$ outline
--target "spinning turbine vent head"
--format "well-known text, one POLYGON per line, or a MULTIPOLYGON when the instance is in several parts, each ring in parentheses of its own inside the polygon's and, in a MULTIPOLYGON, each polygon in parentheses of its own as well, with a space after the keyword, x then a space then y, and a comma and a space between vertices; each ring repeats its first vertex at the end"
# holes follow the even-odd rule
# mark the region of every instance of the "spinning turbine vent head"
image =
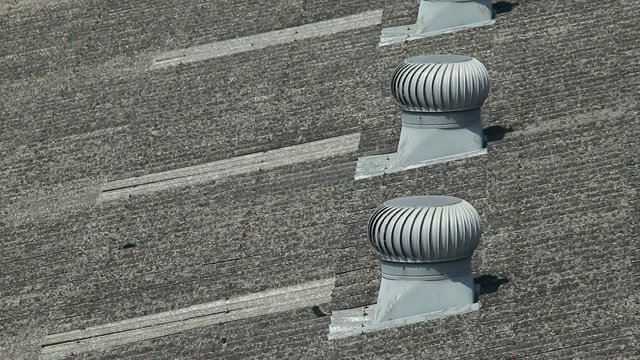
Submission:
POLYGON ((452 261, 471 257, 480 240, 482 227, 478 213, 469 203, 461 199, 449 196, 415 196, 390 200, 381 205, 371 217, 369 224, 369 239, 375 250, 380 254, 380 258, 385 261, 403 263, 428 263, 452 261))
POLYGON ((458 55, 430 55, 409 58, 396 68, 392 80, 391 92, 403 110, 421 112, 447 112, 462 111, 480 108, 488 96, 490 88, 490 80, 488 71, 481 62, 471 57, 458 55))

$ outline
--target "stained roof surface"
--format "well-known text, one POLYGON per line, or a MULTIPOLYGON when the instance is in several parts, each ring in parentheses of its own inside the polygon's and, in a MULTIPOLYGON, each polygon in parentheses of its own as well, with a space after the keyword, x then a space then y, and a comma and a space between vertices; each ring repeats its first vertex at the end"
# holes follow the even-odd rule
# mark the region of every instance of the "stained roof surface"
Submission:
POLYGON ((494 25, 379 48, 380 28, 414 23, 418 1, 344 1, 164 0, 160 1, 12 0, 0 6, 0 301, 0 358, 41 358, 47 334, 62 333, 313 281, 335 278, 329 302, 210 325, 68 356, 87 359, 213 358, 596 358, 639 358, 640 346, 638 153, 640 149, 639 3, 634 1, 522 0, 517 7, 501 1, 494 25), (424 194, 453 195, 467 200, 480 212, 486 230, 473 259, 474 274, 482 287, 478 312, 331 341, 327 337, 331 311, 374 304, 380 277, 378 261, 366 238, 366 222, 373 209, 388 198, 424 194), (464 54, 480 59, 492 75, 492 91, 482 110, 489 138, 487 155, 355 181, 356 157, 395 151, 400 128, 399 109, 390 96, 389 81, 394 67, 407 57, 433 53, 464 54), (97 201, 104 183, 360 132, 358 151, 110 201, 97 201), (162 69, 149 69, 155 56, 163 52, 351 15, 382 8, 381 24, 162 69))

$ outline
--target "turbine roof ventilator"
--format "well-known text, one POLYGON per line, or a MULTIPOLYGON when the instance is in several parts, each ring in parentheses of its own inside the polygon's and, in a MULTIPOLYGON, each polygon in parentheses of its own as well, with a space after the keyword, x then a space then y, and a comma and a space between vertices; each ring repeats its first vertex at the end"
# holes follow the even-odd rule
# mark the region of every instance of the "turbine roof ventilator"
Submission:
POLYGON ((485 142, 481 117, 481 107, 489 95, 491 82, 489 72, 481 62, 469 56, 457 55, 426 55, 408 58, 395 69, 391 81, 391 94, 400 106, 402 127, 396 153, 360 157, 357 164, 355 178, 360 179, 453 160, 486 154, 485 142))
POLYGON ((382 276, 377 303, 371 306, 333 311, 329 331, 329 339, 336 339, 408 324, 416 323, 478 310, 481 304, 477 300, 477 289, 472 276, 471 258, 480 241, 482 230, 480 216, 473 206, 461 199, 450 196, 413 196, 388 200, 378 207, 371 216, 368 223, 368 239, 380 257, 382 276))
POLYGON ((414 196, 389 200, 378 207, 369 220, 368 233, 369 241, 380 256, 382 277, 375 315, 373 324, 449 309, 461 308, 474 304, 475 298, 475 287, 472 276, 471 257, 481 238, 482 226, 479 214, 472 205, 461 199, 450 196, 414 196))

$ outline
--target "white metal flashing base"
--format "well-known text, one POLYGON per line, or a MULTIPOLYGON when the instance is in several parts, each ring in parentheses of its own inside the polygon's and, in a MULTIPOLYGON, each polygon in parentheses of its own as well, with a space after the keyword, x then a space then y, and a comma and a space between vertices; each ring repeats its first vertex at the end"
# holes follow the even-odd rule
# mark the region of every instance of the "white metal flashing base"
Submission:
POLYGON ((331 323, 329 329, 328 339, 333 340, 391 328, 428 321, 455 315, 467 313, 479 310, 482 304, 478 302, 472 304, 426 313, 379 323, 372 323, 375 317, 376 305, 366 306, 352 309, 333 311, 331 317, 331 323))
POLYGON ((471 24, 444 29, 421 33, 418 33, 418 25, 414 24, 394 27, 384 28, 381 31, 380 41, 378 46, 383 46, 403 43, 404 42, 420 39, 463 30, 468 29, 490 25, 494 24, 495 20, 491 20, 483 21, 471 24))
POLYGON ((381 176, 385 174, 389 174, 412 169, 424 167, 456 160, 464 159, 487 154, 487 149, 485 148, 479 150, 427 160, 412 164, 398 166, 396 161, 397 153, 393 153, 363 157, 359 157, 356 166, 354 180, 359 180, 377 176, 381 176))
POLYGON ((421 0, 416 22, 412 25, 401 26, 382 29, 379 46, 393 44, 426 37, 434 36, 446 33, 493 24, 493 6, 491 0, 421 0))

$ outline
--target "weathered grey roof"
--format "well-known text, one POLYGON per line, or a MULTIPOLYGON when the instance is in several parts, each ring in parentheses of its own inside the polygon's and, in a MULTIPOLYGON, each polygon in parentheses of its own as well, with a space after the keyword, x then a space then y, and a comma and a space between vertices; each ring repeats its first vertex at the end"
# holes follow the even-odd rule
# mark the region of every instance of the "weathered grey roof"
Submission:
POLYGON ((367 217, 382 201, 399 196, 426 194, 454 195, 467 200, 481 213, 484 237, 473 258, 474 270, 483 286, 481 311, 329 342, 329 316, 317 316, 311 307, 246 318, 77 355, 84 358, 197 358, 218 356, 232 358, 547 358, 638 357, 640 349, 639 249, 638 140, 640 133, 640 77, 638 73, 640 4, 634 1, 524 0, 511 11, 498 14, 495 25, 378 48, 380 28, 414 22, 418 2, 376 1, 204 1, 73 1, 15 0, 0 6, 0 240, 4 248, 0 255, 0 358, 35 358, 40 354, 45 336, 335 276, 330 302, 318 304, 321 313, 375 303, 380 275, 377 259, 366 239, 367 217), (429 53, 465 54, 480 59, 492 75, 492 90, 482 112, 490 137, 487 155, 358 181, 353 180, 356 157, 395 151, 400 127, 399 110, 391 97, 388 83, 394 68, 406 57, 429 53), (174 169, 360 131, 361 143, 357 152, 106 202, 96 202, 103 182, 174 169), (149 70, 153 57, 160 52, 365 12, 383 8, 381 25, 163 69, 149 70))

